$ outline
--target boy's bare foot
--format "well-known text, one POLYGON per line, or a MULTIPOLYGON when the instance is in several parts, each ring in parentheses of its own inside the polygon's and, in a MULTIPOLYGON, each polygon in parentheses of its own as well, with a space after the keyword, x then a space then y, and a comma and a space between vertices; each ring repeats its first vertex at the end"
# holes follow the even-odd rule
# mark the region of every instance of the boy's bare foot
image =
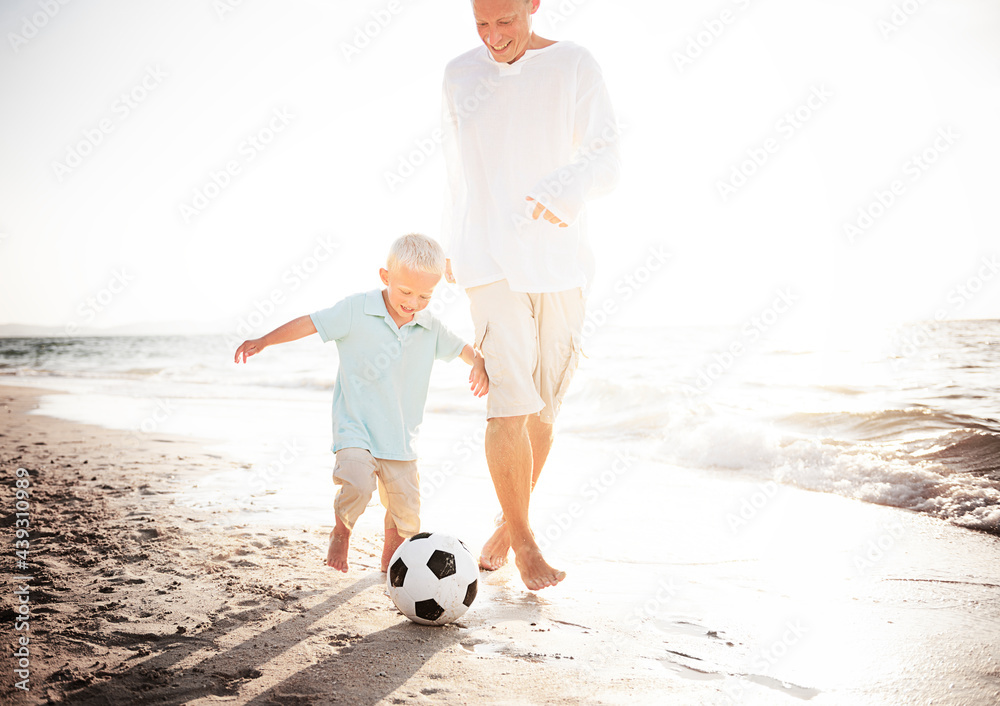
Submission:
POLYGON ((326 565, 345 573, 348 571, 348 564, 347 559, 351 533, 338 516, 335 527, 331 532, 326 565))
POLYGON ((545 560, 536 544, 532 543, 515 552, 515 562, 525 586, 530 590, 538 590, 556 585, 566 578, 566 572, 558 570, 550 566, 545 560))
POLYGON ((502 523, 497 528, 494 533, 483 546, 479 560, 479 567, 485 570, 493 571, 498 569, 507 564, 508 556, 511 546, 507 529, 506 524, 502 523))
POLYGON ((388 571, 390 560, 395 552, 404 540, 395 528, 387 528, 385 532, 385 538, 383 552, 381 560, 381 570, 384 574, 388 571))

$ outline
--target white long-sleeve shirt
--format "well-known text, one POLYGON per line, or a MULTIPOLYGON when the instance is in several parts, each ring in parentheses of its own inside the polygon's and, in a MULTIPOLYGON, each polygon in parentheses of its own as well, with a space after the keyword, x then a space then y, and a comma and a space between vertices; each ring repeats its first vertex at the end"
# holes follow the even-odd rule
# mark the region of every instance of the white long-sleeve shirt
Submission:
POLYGON ((467 288, 507 279, 512 291, 539 293, 586 287, 593 274, 593 257, 586 235, 585 201, 614 189, 619 175, 619 130, 600 68, 590 53, 576 43, 561 41, 547 47, 528 51, 513 64, 495 62, 484 45, 457 57, 446 66, 443 91, 443 128, 449 192, 445 215, 444 238, 458 283, 467 288), (539 202, 569 226, 564 228, 530 216, 539 202))

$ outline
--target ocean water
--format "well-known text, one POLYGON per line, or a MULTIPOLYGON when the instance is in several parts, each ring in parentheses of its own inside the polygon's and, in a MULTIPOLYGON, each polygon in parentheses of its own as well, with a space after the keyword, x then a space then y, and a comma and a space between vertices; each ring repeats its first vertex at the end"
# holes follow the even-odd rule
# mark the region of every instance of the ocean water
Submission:
MULTIPOLYGON (((807 346, 762 339, 752 331, 727 328, 602 328, 586 340, 586 353, 558 423, 557 448, 593 450, 615 477, 635 459, 669 489, 670 473, 698 473, 713 480, 785 485, 928 514, 969 529, 1000 534, 1000 321, 959 321, 912 324, 885 331, 850 346, 807 346)), ((232 343, 221 336, 164 337, 0 338, 0 383, 36 386, 69 393, 44 397, 41 413, 119 428, 199 437, 234 458, 233 474, 210 478, 188 493, 191 504, 229 506, 248 511, 277 508, 299 517, 330 518, 329 406, 337 365, 335 346, 308 339, 269 350, 244 365, 234 365, 232 343)), ((420 447, 426 492, 472 493, 477 502, 463 504, 463 512, 483 514, 480 505, 493 497, 482 457, 483 402, 467 392, 467 367, 457 362, 435 366, 420 447)), ((579 476, 594 481, 574 488, 580 501, 604 491, 598 465, 579 476)))

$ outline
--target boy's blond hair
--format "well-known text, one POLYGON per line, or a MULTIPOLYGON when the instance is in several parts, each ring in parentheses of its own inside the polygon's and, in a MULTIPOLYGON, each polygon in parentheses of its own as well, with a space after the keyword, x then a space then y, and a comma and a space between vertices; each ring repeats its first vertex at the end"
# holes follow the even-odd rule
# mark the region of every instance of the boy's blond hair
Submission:
POLYGON ((446 265, 446 256, 441 246, 434 240, 422 234, 412 233, 400 237, 392 243, 388 256, 386 269, 391 272, 402 266, 440 276, 444 274, 446 265))

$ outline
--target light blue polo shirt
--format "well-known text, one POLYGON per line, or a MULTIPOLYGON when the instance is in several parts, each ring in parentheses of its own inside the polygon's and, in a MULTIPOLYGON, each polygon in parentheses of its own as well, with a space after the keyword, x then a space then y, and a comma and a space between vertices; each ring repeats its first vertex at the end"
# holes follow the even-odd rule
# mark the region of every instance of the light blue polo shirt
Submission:
POLYGON ((413 460, 417 458, 413 444, 422 419, 434 359, 451 360, 460 355, 466 344, 426 310, 417 313, 411 322, 398 329, 387 310, 381 289, 349 296, 332 307, 312 314, 311 318, 323 342, 336 341, 340 360, 333 401, 333 452, 350 447, 366 448, 377 458, 392 460, 413 460))

